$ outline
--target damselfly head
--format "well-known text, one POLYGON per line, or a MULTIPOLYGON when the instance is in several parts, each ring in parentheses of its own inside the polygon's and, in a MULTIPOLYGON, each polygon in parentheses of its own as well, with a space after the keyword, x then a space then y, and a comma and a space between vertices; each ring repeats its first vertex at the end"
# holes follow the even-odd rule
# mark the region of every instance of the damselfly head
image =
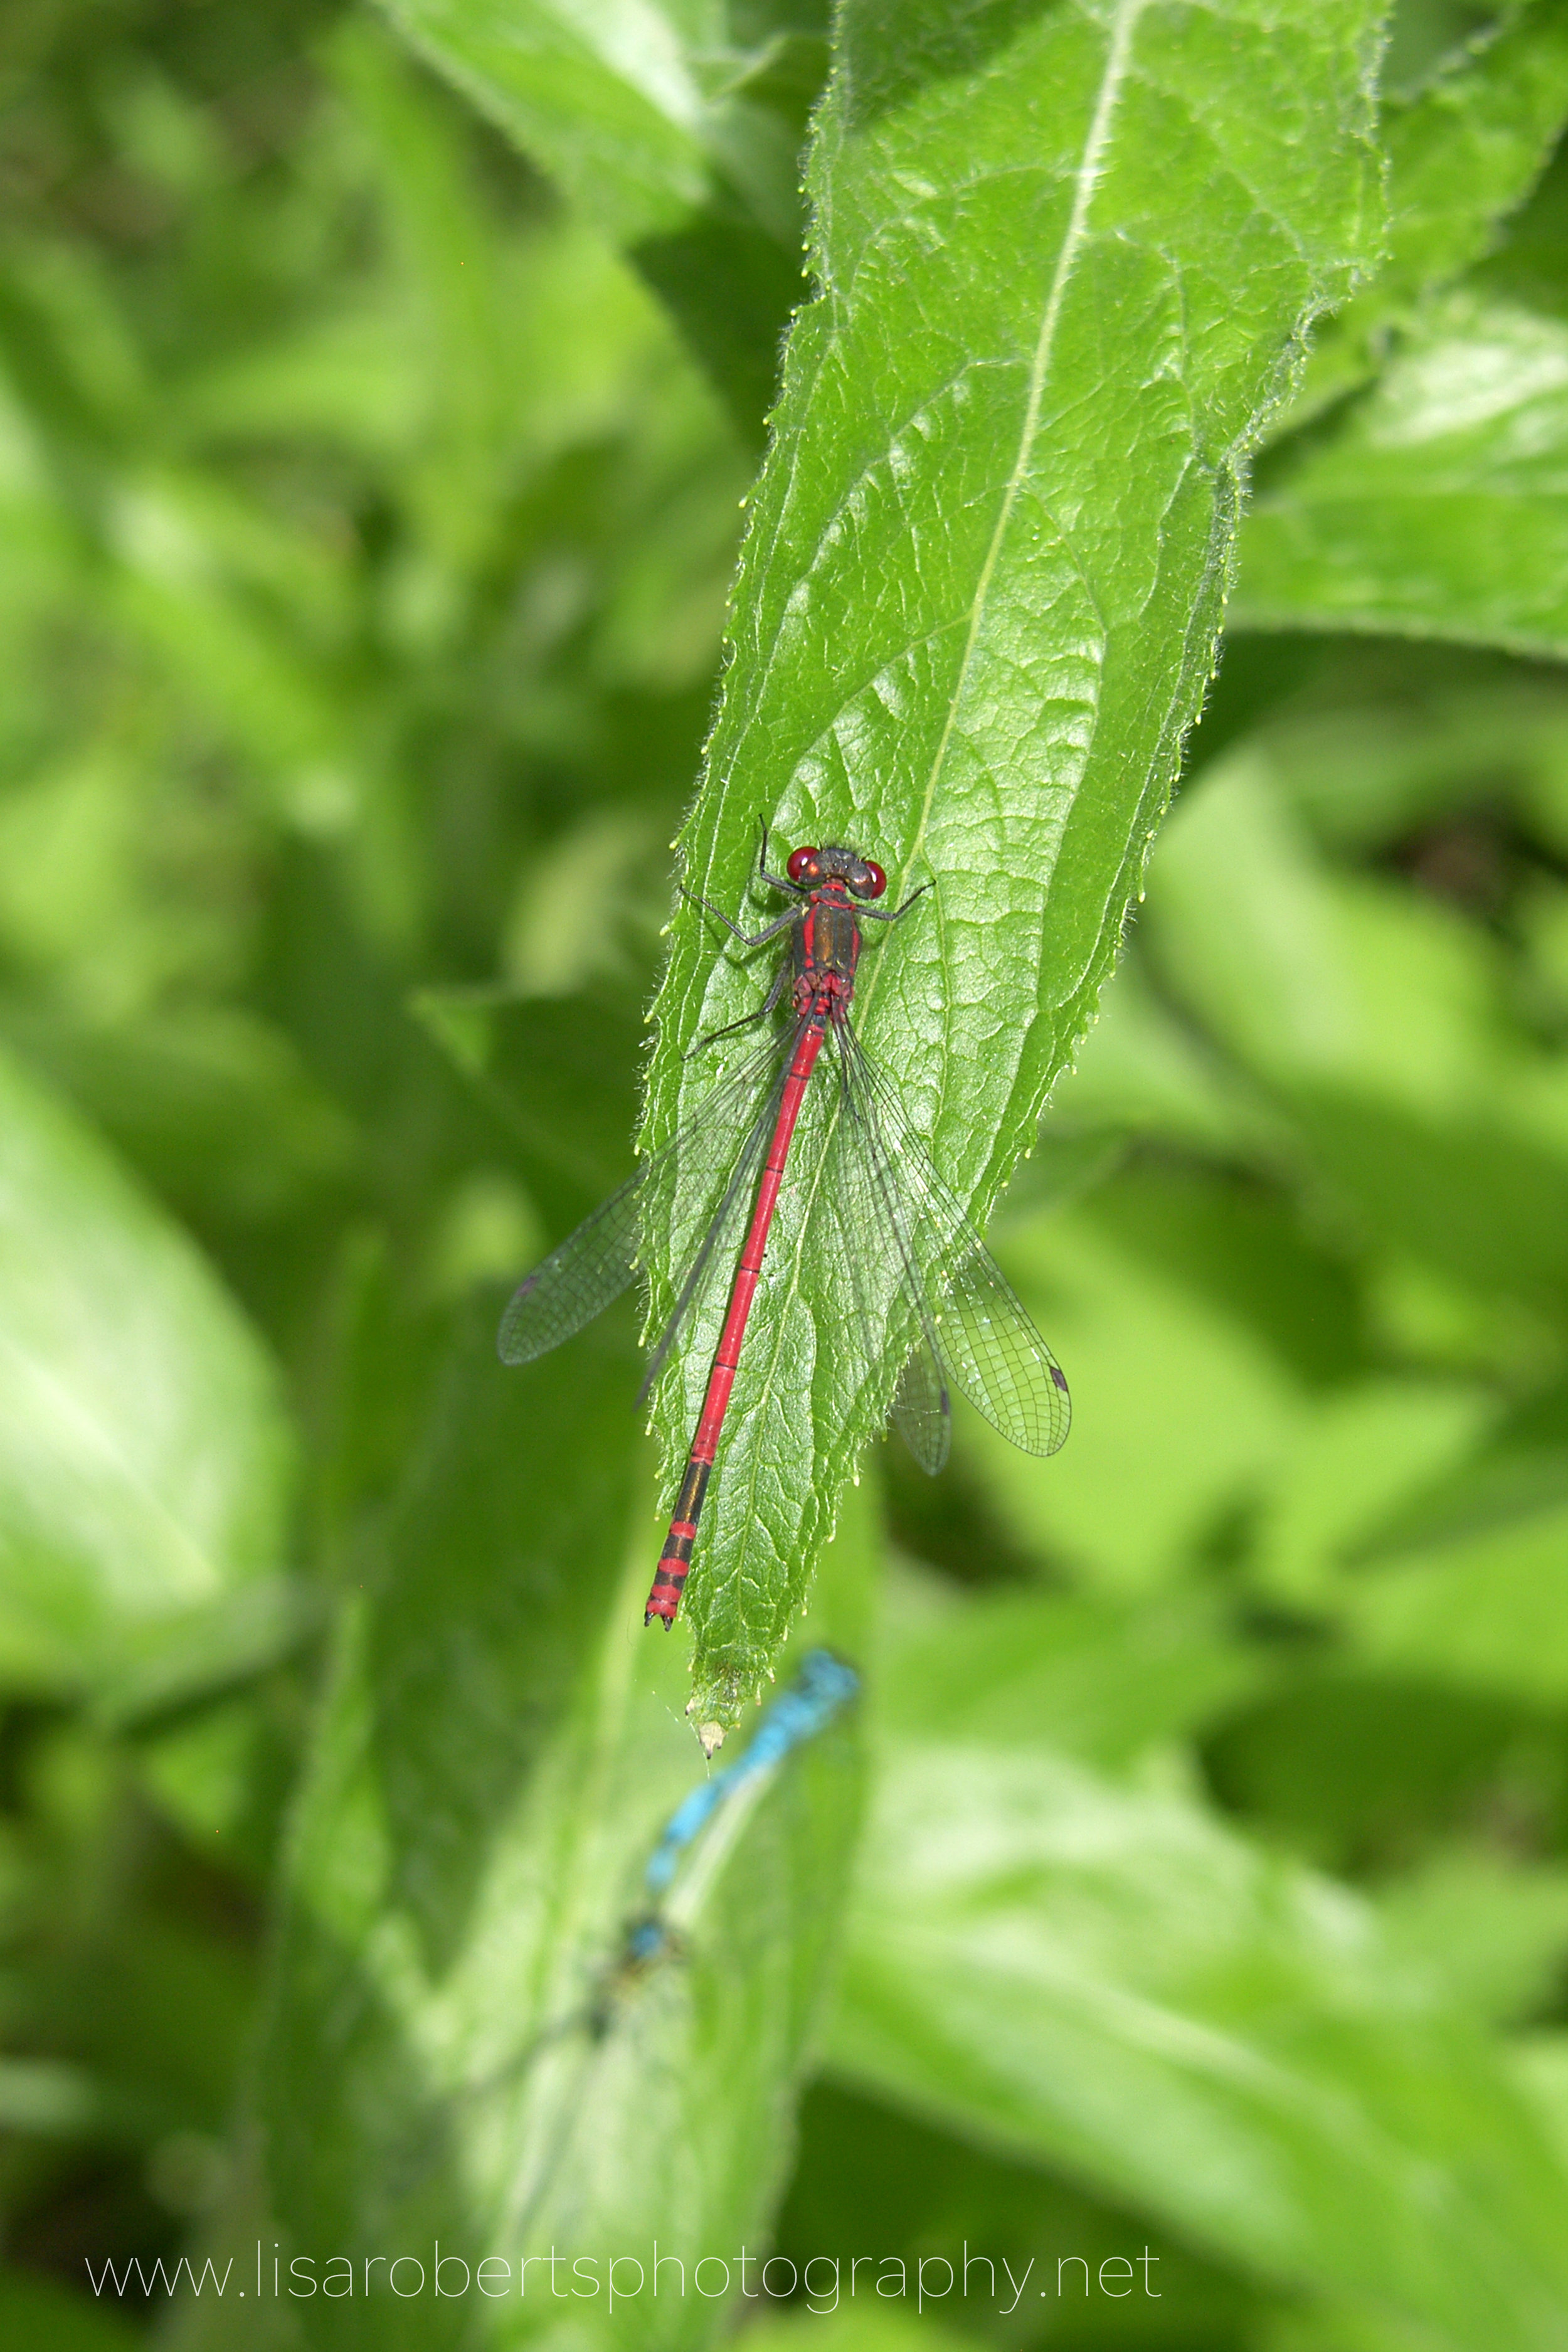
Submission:
POLYGON ((790 880, 801 887, 817 887, 834 880, 842 880, 855 896, 865 900, 881 897, 887 887, 885 873, 879 865, 842 845, 827 845, 798 847, 790 856, 786 869, 790 880))
POLYGON ((676 1939, 668 1926, 656 1915, 648 1914, 628 1922, 624 1934, 621 1965, 625 1969, 636 1969, 651 1966, 676 1948, 676 1939))

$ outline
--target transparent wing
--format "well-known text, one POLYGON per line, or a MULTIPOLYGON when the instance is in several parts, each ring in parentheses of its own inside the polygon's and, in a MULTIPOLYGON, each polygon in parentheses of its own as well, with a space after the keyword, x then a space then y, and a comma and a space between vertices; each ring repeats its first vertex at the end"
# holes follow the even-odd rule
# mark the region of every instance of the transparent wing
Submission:
POLYGON ((781 1059, 790 1041, 773 1037, 704 1097, 689 1119, 521 1282, 503 1315, 498 1339, 500 1357, 510 1365, 526 1364, 574 1336, 626 1289, 637 1270, 647 1217, 672 1208, 678 1185, 694 1220, 675 1308, 657 1348, 649 1378, 655 1377, 686 1314, 701 1289, 745 1194, 771 1119, 781 1059))
POLYGON ((518 1366, 533 1360, 576 1333, 621 1294, 632 1279, 640 1236, 640 1201, 647 1171, 643 1165, 521 1282, 503 1314, 498 1338, 498 1350, 503 1362, 518 1366))
MULTIPOLYGON (((939 1366, 1003 1435, 1026 1454, 1054 1454, 1068 1435, 1071 1410, 1064 1374, 956 1197, 938 1174, 892 1087, 847 1027, 840 1032, 845 1081, 881 1218, 896 1235, 896 1255, 910 1335, 929 1341, 939 1366)), ((926 1457, 905 1423, 920 1430, 931 1414, 932 1371, 921 1366, 918 1347, 895 1400, 895 1419, 921 1461, 926 1457)))
POLYGON ((934 1325, 896 1202, 889 1202, 878 1136, 869 1130, 864 1091, 855 1087, 849 1032, 837 1031, 839 1046, 839 1116, 827 1196, 834 1202, 839 1227, 837 1262, 847 1269, 859 1350, 868 1367, 889 1356, 908 1356, 889 1416, 916 1460, 931 1475, 944 1467, 951 1445, 951 1404, 937 1353, 934 1325))
POLYGON ((952 1423, 951 1401, 935 1349, 922 1336, 909 1358, 890 1410, 890 1419, 919 1465, 931 1475, 938 1475, 945 1466, 951 1446, 952 1423))
MULTIPOLYGON (((667 1172, 670 1184, 681 1175, 700 1202, 697 1224, 684 1229, 688 1236, 700 1234, 679 1282, 674 1306, 653 1349, 637 1399, 640 1404, 651 1392, 689 1314, 714 1278, 731 1283, 739 1228, 750 1206, 758 1171, 775 1126, 787 1061, 785 1044, 773 1041, 759 1057, 750 1083, 751 1125, 736 1147, 729 1120, 710 1122, 720 1129, 710 1141, 706 1100, 692 1123, 701 1131, 667 1172), (721 1181, 723 1186, 715 1205, 710 1203, 711 1192, 721 1181)), ((673 1192, 660 1205, 672 1220, 680 1203, 673 1192)), ((650 1169, 650 1193, 659 1188, 665 1172, 656 1165, 650 1169)), ((682 1250, 681 1232, 675 1234, 678 1252, 682 1250)))

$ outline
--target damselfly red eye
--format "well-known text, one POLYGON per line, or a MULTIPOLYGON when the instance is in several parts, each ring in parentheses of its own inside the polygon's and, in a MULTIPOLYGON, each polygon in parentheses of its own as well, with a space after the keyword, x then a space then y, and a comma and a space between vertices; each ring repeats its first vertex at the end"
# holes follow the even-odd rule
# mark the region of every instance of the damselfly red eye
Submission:
POLYGON ((884 871, 874 860, 861 860, 868 881, 859 887, 858 894, 863 898, 875 898, 883 895, 887 886, 887 878, 884 871))
POLYGON ((787 863, 786 871, 790 880, 798 885, 805 879, 809 866, 817 856, 818 853, 816 846, 802 846, 796 848, 791 855, 787 863))

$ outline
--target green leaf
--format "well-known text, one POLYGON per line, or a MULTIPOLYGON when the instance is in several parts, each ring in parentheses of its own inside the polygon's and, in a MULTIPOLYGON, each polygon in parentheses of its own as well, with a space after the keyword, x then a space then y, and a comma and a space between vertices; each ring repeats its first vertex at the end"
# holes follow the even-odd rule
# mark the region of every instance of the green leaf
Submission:
POLYGON ((1352 1089, 1300 1089, 1293 1105, 1309 1158, 1368 1236, 1391 1255, 1421 1265, 1477 1301, 1523 1310, 1523 1343, 1537 1349, 1568 1316, 1568 1233, 1562 1213, 1567 1157, 1558 1138, 1539 1136, 1489 1105, 1441 1118, 1352 1089))
POLYGON ((1568 2271, 1560 2222, 1568 2180, 1535 2119, 1474 2027, 1394 1969, 1364 1907, 1347 1892, 1255 1851, 1184 1802, 1122 1792, 1042 1757, 932 1744, 895 1748, 879 1782, 828 2055, 836 2069, 924 2115, 1078 2175, 1282 2286, 1342 2296, 1451 2352, 1487 2345, 1543 2352, 1556 2341, 1568 2271))
POLYGON ((1560 1869, 1522 1867, 1461 1849, 1439 1855, 1427 1868, 1397 1880, 1378 1905, 1383 1928, 1395 1950, 1424 1969, 1447 2000, 1462 2003, 1484 2021, 1506 2024, 1549 2001, 1568 1939, 1568 1875, 1560 1869))
POLYGON ((1514 2047, 1513 2055, 1516 2072, 1554 2140, 1563 2161, 1568 2164, 1568 2032, 1538 2032, 1514 2047))
POLYGON ((1376 1378, 1346 1385, 1324 1398, 1303 1425, 1269 1492, 1257 1534, 1257 1570, 1273 1600, 1296 1608, 1331 1606, 1338 1596, 1338 1572, 1344 1559, 1365 1548, 1398 1509, 1471 1452, 1497 1412, 1492 1400, 1474 1386, 1376 1378))
MULTIPOLYGON (((689 2344, 710 2324, 697 2297, 605 2307, 605 2255, 658 2247, 687 2261, 755 2236, 773 2192, 859 1807, 852 1717, 788 1761, 694 1897, 680 1952, 637 1981, 611 1982, 622 1932, 663 1819, 703 1773, 701 1752, 680 1712, 684 1665, 678 1646, 626 1630, 647 1583, 651 1529, 639 1507, 626 1418, 636 1367, 626 1330, 602 1327, 548 1364, 510 1374, 495 1365, 493 1309, 483 1309, 456 1348, 441 1408, 388 1530, 384 1574, 353 1601, 298 1831, 274 2015, 260 2076, 273 2211, 302 2252, 363 2255, 438 2239, 469 2256, 570 2246, 599 2266, 593 2341, 689 2344), (587 2014, 599 1998, 610 2003, 596 2038, 587 2014)), ((860 1655, 870 1548, 862 1524, 837 1547, 812 1637, 860 1655)), ((426 2343, 429 2317, 382 2293, 374 2304, 378 2344, 426 2343)), ((304 2315, 318 2344, 363 2342, 355 2311, 317 2300, 304 2315)), ((514 2341, 532 2341, 559 2318, 539 2268, 536 2298, 511 2305, 514 2341)))
POLYGON ((57 2061, 0 2058, 0 2126, 9 2133, 69 2140, 125 2126, 97 2084, 81 2068, 57 2061))
POLYGON ((1406 321, 1424 296, 1447 285, 1488 253, 1501 220, 1524 200, 1549 156, 1568 113, 1568 25, 1551 0, 1524 0, 1459 47, 1415 91, 1392 97, 1384 106, 1381 127, 1387 152, 1390 222, 1387 257, 1374 277, 1316 337, 1299 397, 1281 425, 1285 430, 1376 370, 1390 330, 1406 321))
POLYGON ((41 1973, 41 2031, 53 2042, 68 2033, 101 2088, 119 2134, 132 2128, 153 2142, 171 2132, 195 2132, 212 2139, 228 2125, 242 2042, 251 2024, 257 1990, 254 1955, 204 1924, 198 1927, 141 1907, 121 1916, 113 1929, 105 1924, 41 1973))
POLYGON ((421 990, 413 999, 413 1012, 518 1145, 531 1178, 552 1210, 566 1206, 566 1225, 632 1172, 628 1139, 635 1117, 632 1086, 640 1033, 636 1000, 623 985, 605 984, 570 998, 532 997, 492 988, 421 990), (609 1076, 589 1094, 582 1085, 583 1070, 600 1062, 609 1076))
POLYGON ((13 1061, 0 1056, 0 1674, 28 1685, 69 1690, 121 1672, 129 1643, 144 1657, 157 1653, 160 1633, 282 1565, 293 1461, 273 1373, 251 1331, 186 1239, 133 1189, 109 1153, 13 1061))
POLYGON ((1359 1656, 1384 1669, 1559 1706, 1568 1694, 1568 1507, 1561 1506, 1514 1518, 1364 1568, 1343 1600, 1342 1617, 1359 1656))
POLYGON ((1495 1528, 1498 1524, 1568 1504, 1568 1388, 1560 1382, 1526 1399, 1493 1430, 1488 1441, 1435 1475, 1416 1495, 1407 1496, 1373 1528, 1357 1549, 1365 1557, 1389 1556, 1495 1528))
POLYGON ((319 1589, 300 1580, 277 1577, 253 1580, 188 1611, 124 1630, 118 1655, 102 1669, 93 1697, 93 1715, 100 1724, 119 1727, 170 1715, 249 1680, 290 1654, 321 1622, 322 1606, 319 1589))
POLYGON ((247 1880, 260 1895, 272 1887, 283 1822, 291 1797, 299 1759, 287 1707, 276 1706, 276 1688, 249 1686, 138 1733, 136 1753, 140 1790, 195 1853, 209 1864, 247 1880))
MULTIPOLYGON (((966 2352, 975 2340, 970 2333, 956 2334, 935 2321, 928 2309, 915 2317, 875 2308, 849 2308, 805 2322, 764 2315, 747 2326, 747 2352, 966 2352)), ((933 2268, 931 2276, 940 2278, 940 2271, 933 2268)))
POLYGON ((1206 772, 1187 793, 1152 866, 1147 932, 1155 965, 1179 997, 1289 1108, 1304 1165, 1331 1186, 1373 1239, 1484 1297, 1501 1290, 1534 1313, 1560 1314, 1568 1297, 1568 1233, 1561 1211, 1568 1153, 1560 1066, 1537 1063, 1509 1037, 1500 1019, 1500 970, 1492 942, 1455 911, 1381 880, 1332 873, 1315 856, 1261 747, 1249 746, 1206 772))
POLYGON ((1546 1818, 1554 1805, 1554 1744, 1536 1745, 1534 1711, 1512 1700, 1436 1679, 1378 1673, 1338 1645, 1313 1643, 1298 1649, 1289 1671, 1254 1705, 1211 1729, 1205 1740, 1205 1767, 1226 1804, 1297 1856, 1326 1868, 1386 1877, 1462 1840, 1479 1843, 1487 1835, 1475 1827, 1521 1805, 1528 1818, 1546 1818))
POLYGON ((1279 452, 1242 530, 1240 583, 1227 617, 1232 627, 1355 630, 1462 642, 1560 659, 1568 652, 1568 496, 1563 488, 1563 455, 1568 446, 1568 324, 1464 291, 1433 308, 1373 390, 1335 427, 1279 452))
POLYGON ((629 241, 679 226, 707 194, 708 160, 703 142, 704 101, 678 20, 655 0, 636 0, 623 10, 586 11, 534 0, 392 0, 387 13, 408 38, 548 171, 585 215, 617 240, 629 241))
POLYGON ((353 1139, 348 1123, 283 1033, 238 1006, 203 1004, 173 1008, 136 1021, 97 1022, 5 1010, 5 1026, 27 1058, 81 1105, 163 1197, 192 1212, 248 1219, 276 1217, 312 1187, 342 1178, 350 1161, 353 1139))
MULTIPOLYGON (((466 564, 515 531, 516 453, 586 441, 622 421, 643 386, 627 380, 638 362, 667 362, 670 323, 630 269, 587 218, 500 217, 471 125, 372 16, 351 13, 338 19, 325 58, 370 155, 389 231, 389 287, 358 326, 358 355, 340 320, 313 321, 309 336, 295 345, 267 344, 212 386, 197 385, 194 411, 233 431, 266 429, 268 396, 305 394, 305 425, 312 399, 343 409, 343 392, 358 383, 374 404, 367 421, 378 439, 402 411, 407 420, 398 486, 416 506, 424 532, 441 555, 466 564), (380 351, 366 342, 379 330, 380 351)), ((716 416, 712 439, 730 440, 716 416)), ((677 395, 665 425, 680 414, 677 395)))
MULTIPOLYGON (((1318 708, 1271 716, 1259 738, 1277 786, 1321 842, 1335 852, 1375 856, 1430 824, 1499 804, 1499 787, 1525 824, 1552 838, 1561 733, 1568 704, 1563 679, 1550 672, 1486 660, 1458 664, 1443 653, 1391 697, 1352 689, 1318 708), (1500 778, 1497 754, 1506 740, 1510 774, 1500 778)), ((1252 649, 1279 648, 1285 641, 1251 639, 1252 649)))
MULTIPOLYGON (((1071 1210, 1009 1226, 1001 1255, 1021 1297, 1094 1408, 1079 1421, 1062 1456, 1045 1463, 1024 1455, 967 1414, 960 1433, 967 1457, 984 1473, 986 1496, 1018 1545, 1051 1565, 1065 1560, 1108 1592, 1147 1592, 1179 1577, 1216 1527, 1251 1496, 1292 1438, 1300 1404, 1300 1385, 1267 1334, 1208 1294, 1204 1284, 1202 1242, 1175 1265, 1153 1263, 1118 1225, 1115 1209, 1126 1195, 1135 1222, 1139 1207, 1157 1213, 1163 1184, 1132 1175, 1071 1210)), ((1235 1243, 1235 1217, 1228 1235, 1208 1237, 1211 1249, 1235 1243)))
POLYGON ((800 2155, 777 2232, 778 2252, 800 2263, 813 2342, 838 2318, 893 2319, 902 2311, 923 2339, 945 2319, 966 2332, 961 2340, 1032 2346, 1052 2341, 1152 2347, 1173 2342, 1227 2347, 1248 2341, 1256 2300, 1247 2284, 1121 2204, 1107 2202, 1032 2163, 1014 2161, 828 2078, 816 2082, 802 2109, 800 2155), (1139 2258, 1130 2295, 1128 2256, 1139 2258))
MULTIPOLYGON (((1103 991, 1095 1024, 1084 1039, 1071 1069, 1056 1083, 1041 1132, 1043 1138, 1099 1128, 1151 1137, 1217 1156, 1266 1150, 1279 1141, 1266 1107, 1152 990, 1144 961, 1133 953, 1123 960, 1103 991)), ((1010 1211, 1023 1178, 1022 1171, 1006 1198, 1010 1211)))
POLYGON ((887 1656, 883 1718, 894 1735, 1050 1748, 1110 1770, 1124 1767, 1161 1742, 1177 1738, 1247 1694, 1258 1678, 1258 1663, 1224 1633, 1213 1611, 1181 1601, 1133 1607, 1058 1594, 997 1595, 942 1608, 930 1623, 907 1632, 887 1656))
POLYGON ((692 11, 643 0, 616 8, 589 10, 542 0, 385 0, 389 15, 412 43, 552 177, 587 220, 626 247, 709 369, 749 439, 756 440, 773 391, 779 335, 801 290, 798 154, 826 58, 807 5, 797 26, 788 6, 753 13, 754 43, 742 46, 710 1, 692 11))
POLYGON ((1328 1081, 1425 1112, 1475 1108, 1477 1095, 1496 1094, 1504 1075, 1492 1001, 1496 970, 1483 935, 1435 899, 1329 867, 1314 848, 1264 745, 1248 744, 1201 773, 1185 791, 1152 863, 1144 933, 1157 971, 1180 1001, 1244 1066, 1279 1087, 1328 1081))
POLYGON ((1470 273, 1471 282, 1485 292, 1550 316, 1568 317, 1568 287, 1563 268, 1563 227, 1568 194, 1568 157, 1560 141, 1555 154, 1527 204, 1510 222, 1495 251, 1470 273))
POLYGON ((47 2340, 54 2352, 132 2352, 143 2336, 113 2305, 90 2305, 83 2295, 36 2273, 15 2271, 0 2273, 0 2352, 28 2352, 28 2348, 47 2340))
MULTIPOLYGON (((1372 9, 1344 0, 1286 25, 1241 5, 1209 13, 1127 0, 1105 8, 847 12, 809 168, 820 298, 799 317, 742 565, 733 650, 702 798, 685 838, 689 878, 726 909, 760 919, 763 894, 747 902, 760 813, 790 842, 849 838, 888 867, 890 906, 921 881, 935 886, 905 927, 868 951, 859 991, 865 1033, 894 1066, 945 1175, 983 1213, 1032 1133, 1048 1085, 1090 1018, 1211 665, 1245 450, 1284 385, 1305 319, 1342 296, 1375 243, 1375 182, 1365 141, 1372 9)), ((800 1600, 847 1466, 886 1411, 896 1364, 868 1382, 817 1355, 815 1334, 843 1304, 826 1246, 802 1247, 809 1182, 788 1188, 691 1591, 703 1710, 728 1717, 754 1685, 800 1600)), ((650 1126, 662 1135, 712 1076, 679 1061, 697 1035, 756 1004, 759 984, 694 911, 682 911, 662 995, 650 1126)), ((694 1348, 658 1400, 668 1463, 684 1447, 706 1366, 694 1348)))
MULTIPOLYGON (((1349 2307, 1330 2301, 1305 2309, 1299 2305, 1286 2305, 1258 2336, 1258 2352, 1410 2352, 1412 2334, 1401 2317, 1388 2319, 1364 2306, 1349 2307)), ((1424 2336, 1417 2339, 1424 2344, 1431 2340, 1424 2336)))

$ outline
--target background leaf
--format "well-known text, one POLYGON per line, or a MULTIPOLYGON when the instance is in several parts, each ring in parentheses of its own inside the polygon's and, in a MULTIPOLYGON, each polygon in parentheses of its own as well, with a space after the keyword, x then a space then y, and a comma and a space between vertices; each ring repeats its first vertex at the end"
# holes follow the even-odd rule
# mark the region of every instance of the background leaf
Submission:
POLYGON ((108 1153, 9 1059, 0 1064, 0 1286, 5 1339, 0 1345, 0 1511, 4 1524, 3 1644, 7 1675, 43 1691, 88 1686, 120 1668, 127 1643, 285 1566, 293 1454, 274 1378, 262 1349, 189 1244, 127 1181, 108 1153))
POLYGON ((672 15, 652 4, 598 22, 548 5, 487 17, 481 9, 426 5, 399 10, 400 21, 491 110, 500 115, 521 149, 534 151, 575 198, 613 235, 626 236, 672 226, 702 198, 705 176, 700 125, 703 104, 672 15))
POLYGON ((732 26, 719 7, 683 11, 642 0, 636 6, 588 14, 547 1, 500 9, 462 0, 389 0, 395 20, 438 67, 550 174, 590 221, 628 249, 708 368, 748 438, 756 439, 774 390, 778 341, 801 292, 798 153, 826 58, 823 20, 810 1, 743 12, 732 26))
POLYGON ((1461 294, 1427 312, 1397 361, 1338 429, 1289 458, 1283 450, 1245 527, 1236 625, 1371 630, 1493 645, 1523 653, 1560 657, 1568 636, 1562 599, 1564 558, 1563 470, 1564 381, 1568 381, 1568 329, 1557 320, 1461 294))
POLYGON ((1563 2291, 1554 2214, 1563 2194, 1550 2149, 1502 2074, 1456 2023, 1389 1980, 1353 1906, 1223 1839, 1176 1802, 1118 1794, 1044 1761, 939 1745, 908 1747, 890 1761, 851 1932, 842 2004, 829 2047, 836 2065, 904 2101, 1124 2191, 1287 2284, 1311 2279, 1459 2347, 1484 2324, 1497 2342, 1549 2344, 1563 2291))
POLYGON ((1403 86, 1396 53, 1380 121, 1389 165, 1389 233, 1385 257, 1375 275, 1318 334, 1300 394, 1284 421, 1284 430, 1375 372, 1388 336, 1407 322, 1425 297, 1446 287, 1489 251, 1502 221, 1526 197, 1550 155, 1568 111, 1568 41, 1554 9, 1525 0, 1474 31, 1411 86, 1403 86))

